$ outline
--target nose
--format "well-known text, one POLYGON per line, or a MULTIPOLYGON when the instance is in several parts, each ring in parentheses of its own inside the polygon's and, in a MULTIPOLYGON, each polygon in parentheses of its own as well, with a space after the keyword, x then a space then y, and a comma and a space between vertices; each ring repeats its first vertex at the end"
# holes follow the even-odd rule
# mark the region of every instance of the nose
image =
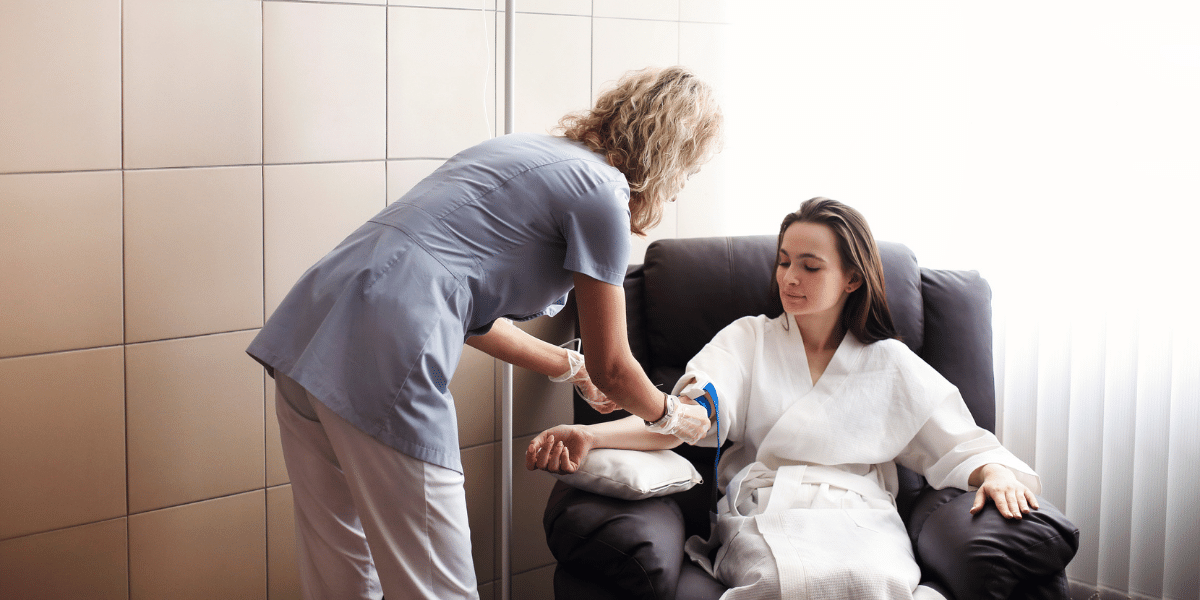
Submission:
POLYGON ((786 269, 783 278, 784 282, 787 287, 793 287, 798 285, 799 279, 796 266, 793 265, 786 269))

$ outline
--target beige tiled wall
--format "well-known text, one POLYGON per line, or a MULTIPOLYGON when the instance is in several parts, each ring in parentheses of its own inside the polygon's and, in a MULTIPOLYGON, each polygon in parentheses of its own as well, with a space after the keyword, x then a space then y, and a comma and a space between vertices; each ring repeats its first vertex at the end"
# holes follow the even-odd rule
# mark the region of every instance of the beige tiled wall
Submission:
MULTIPOLYGON (((281 1, 265 0, 10 0, 0 5, 0 238, 0 598, 297 598, 290 484, 281 457, 271 381, 242 351, 300 273, 352 230, 462 148, 503 131, 503 4, 492 0, 281 1)), ((523 0, 518 2, 515 130, 548 132, 565 112, 585 108, 601 87, 629 69, 683 62, 720 86, 726 0, 523 0)), ((515 464, 513 598, 549 598, 554 562, 545 546, 540 520, 552 477, 523 471, 523 446, 537 431, 570 418, 570 388, 518 369, 515 374, 514 457, 499 456, 499 370, 492 359, 468 347, 451 386, 457 405, 476 568, 482 599, 499 597, 498 461, 515 464)), ((720 158, 696 176, 652 238, 712 234, 723 174, 720 158)), ((559 343, 569 338, 574 324, 562 317, 521 324, 533 334, 559 343)), ((638 263, 648 241, 641 240, 630 259, 638 263)))

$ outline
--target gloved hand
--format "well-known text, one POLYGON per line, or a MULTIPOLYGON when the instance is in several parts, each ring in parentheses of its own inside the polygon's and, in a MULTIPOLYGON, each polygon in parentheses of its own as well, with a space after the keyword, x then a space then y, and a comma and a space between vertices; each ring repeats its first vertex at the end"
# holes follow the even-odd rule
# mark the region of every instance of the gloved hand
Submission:
POLYGON ((707 409, 688 398, 681 402, 678 397, 668 395, 667 400, 669 417, 663 421, 646 425, 649 431, 657 433, 674 435, 685 443, 692 444, 704 438, 710 426, 707 409), (675 403, 674 412, 670 408, 671 403, 675 403))
POLYGON ((615 403, 607 398, 605 394, 593 384, 587 372, 583 355, 576 351, 567 348, 569 367, 568 371, 557 377, 550 377, 550 381, 557 382, 569 381, 574 384, 575 388, 583 399, 598 412, 602 414, 608 414, 619 408, 615 403))

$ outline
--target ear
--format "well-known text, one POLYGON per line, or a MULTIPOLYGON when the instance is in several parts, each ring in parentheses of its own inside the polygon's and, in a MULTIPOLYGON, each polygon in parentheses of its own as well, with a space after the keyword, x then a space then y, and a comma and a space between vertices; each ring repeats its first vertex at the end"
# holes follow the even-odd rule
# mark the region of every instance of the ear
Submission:
POLYGON ((862 285, 863 281, 862 275, 856 272, 850 276, 846 286, 844 289, 847 294, 853 293, 855 291, 862 285))

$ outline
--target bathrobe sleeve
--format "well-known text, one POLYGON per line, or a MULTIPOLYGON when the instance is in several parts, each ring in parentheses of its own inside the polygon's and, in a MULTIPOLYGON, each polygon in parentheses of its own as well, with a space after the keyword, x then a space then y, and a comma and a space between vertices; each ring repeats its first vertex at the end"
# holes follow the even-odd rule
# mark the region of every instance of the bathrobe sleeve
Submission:
POLYGON ((717 430, 717 420, 713 418, 707 437, 694 445, 715 447, 729 439, 744 440, 745 416, 751 393, 750 373, 754 357, 762 352, 762 317, 745 317, 734 322, 724 328, 687 364, 685 373, 676 384, 672 393, 677 395, 686 390, 701 389, 708 383, 712 383, 717 392, 720 427, 720 440, 715 434, 717 430), (694 383, 687 385, 694 378, 694 383))
MULTIPOLYGON (((928 386, 924 389, 940 394, 931 414, 914 437, 896 458, 896 462, 924 475, 932 487, 939 489, 951 487, 969 490, 968 480, 971 473, 979 467, 990 463, 1001 464, 1013 470, 1018 479, 1036 494, 1041 493, 1040 479, 1033 469, 1002 446, 994 434, 977 425, 957 388, 946 382, 946 386, 928 386)), ((919 379, 944 378, 915 355, 904 358, 905 376, 919 379)))

